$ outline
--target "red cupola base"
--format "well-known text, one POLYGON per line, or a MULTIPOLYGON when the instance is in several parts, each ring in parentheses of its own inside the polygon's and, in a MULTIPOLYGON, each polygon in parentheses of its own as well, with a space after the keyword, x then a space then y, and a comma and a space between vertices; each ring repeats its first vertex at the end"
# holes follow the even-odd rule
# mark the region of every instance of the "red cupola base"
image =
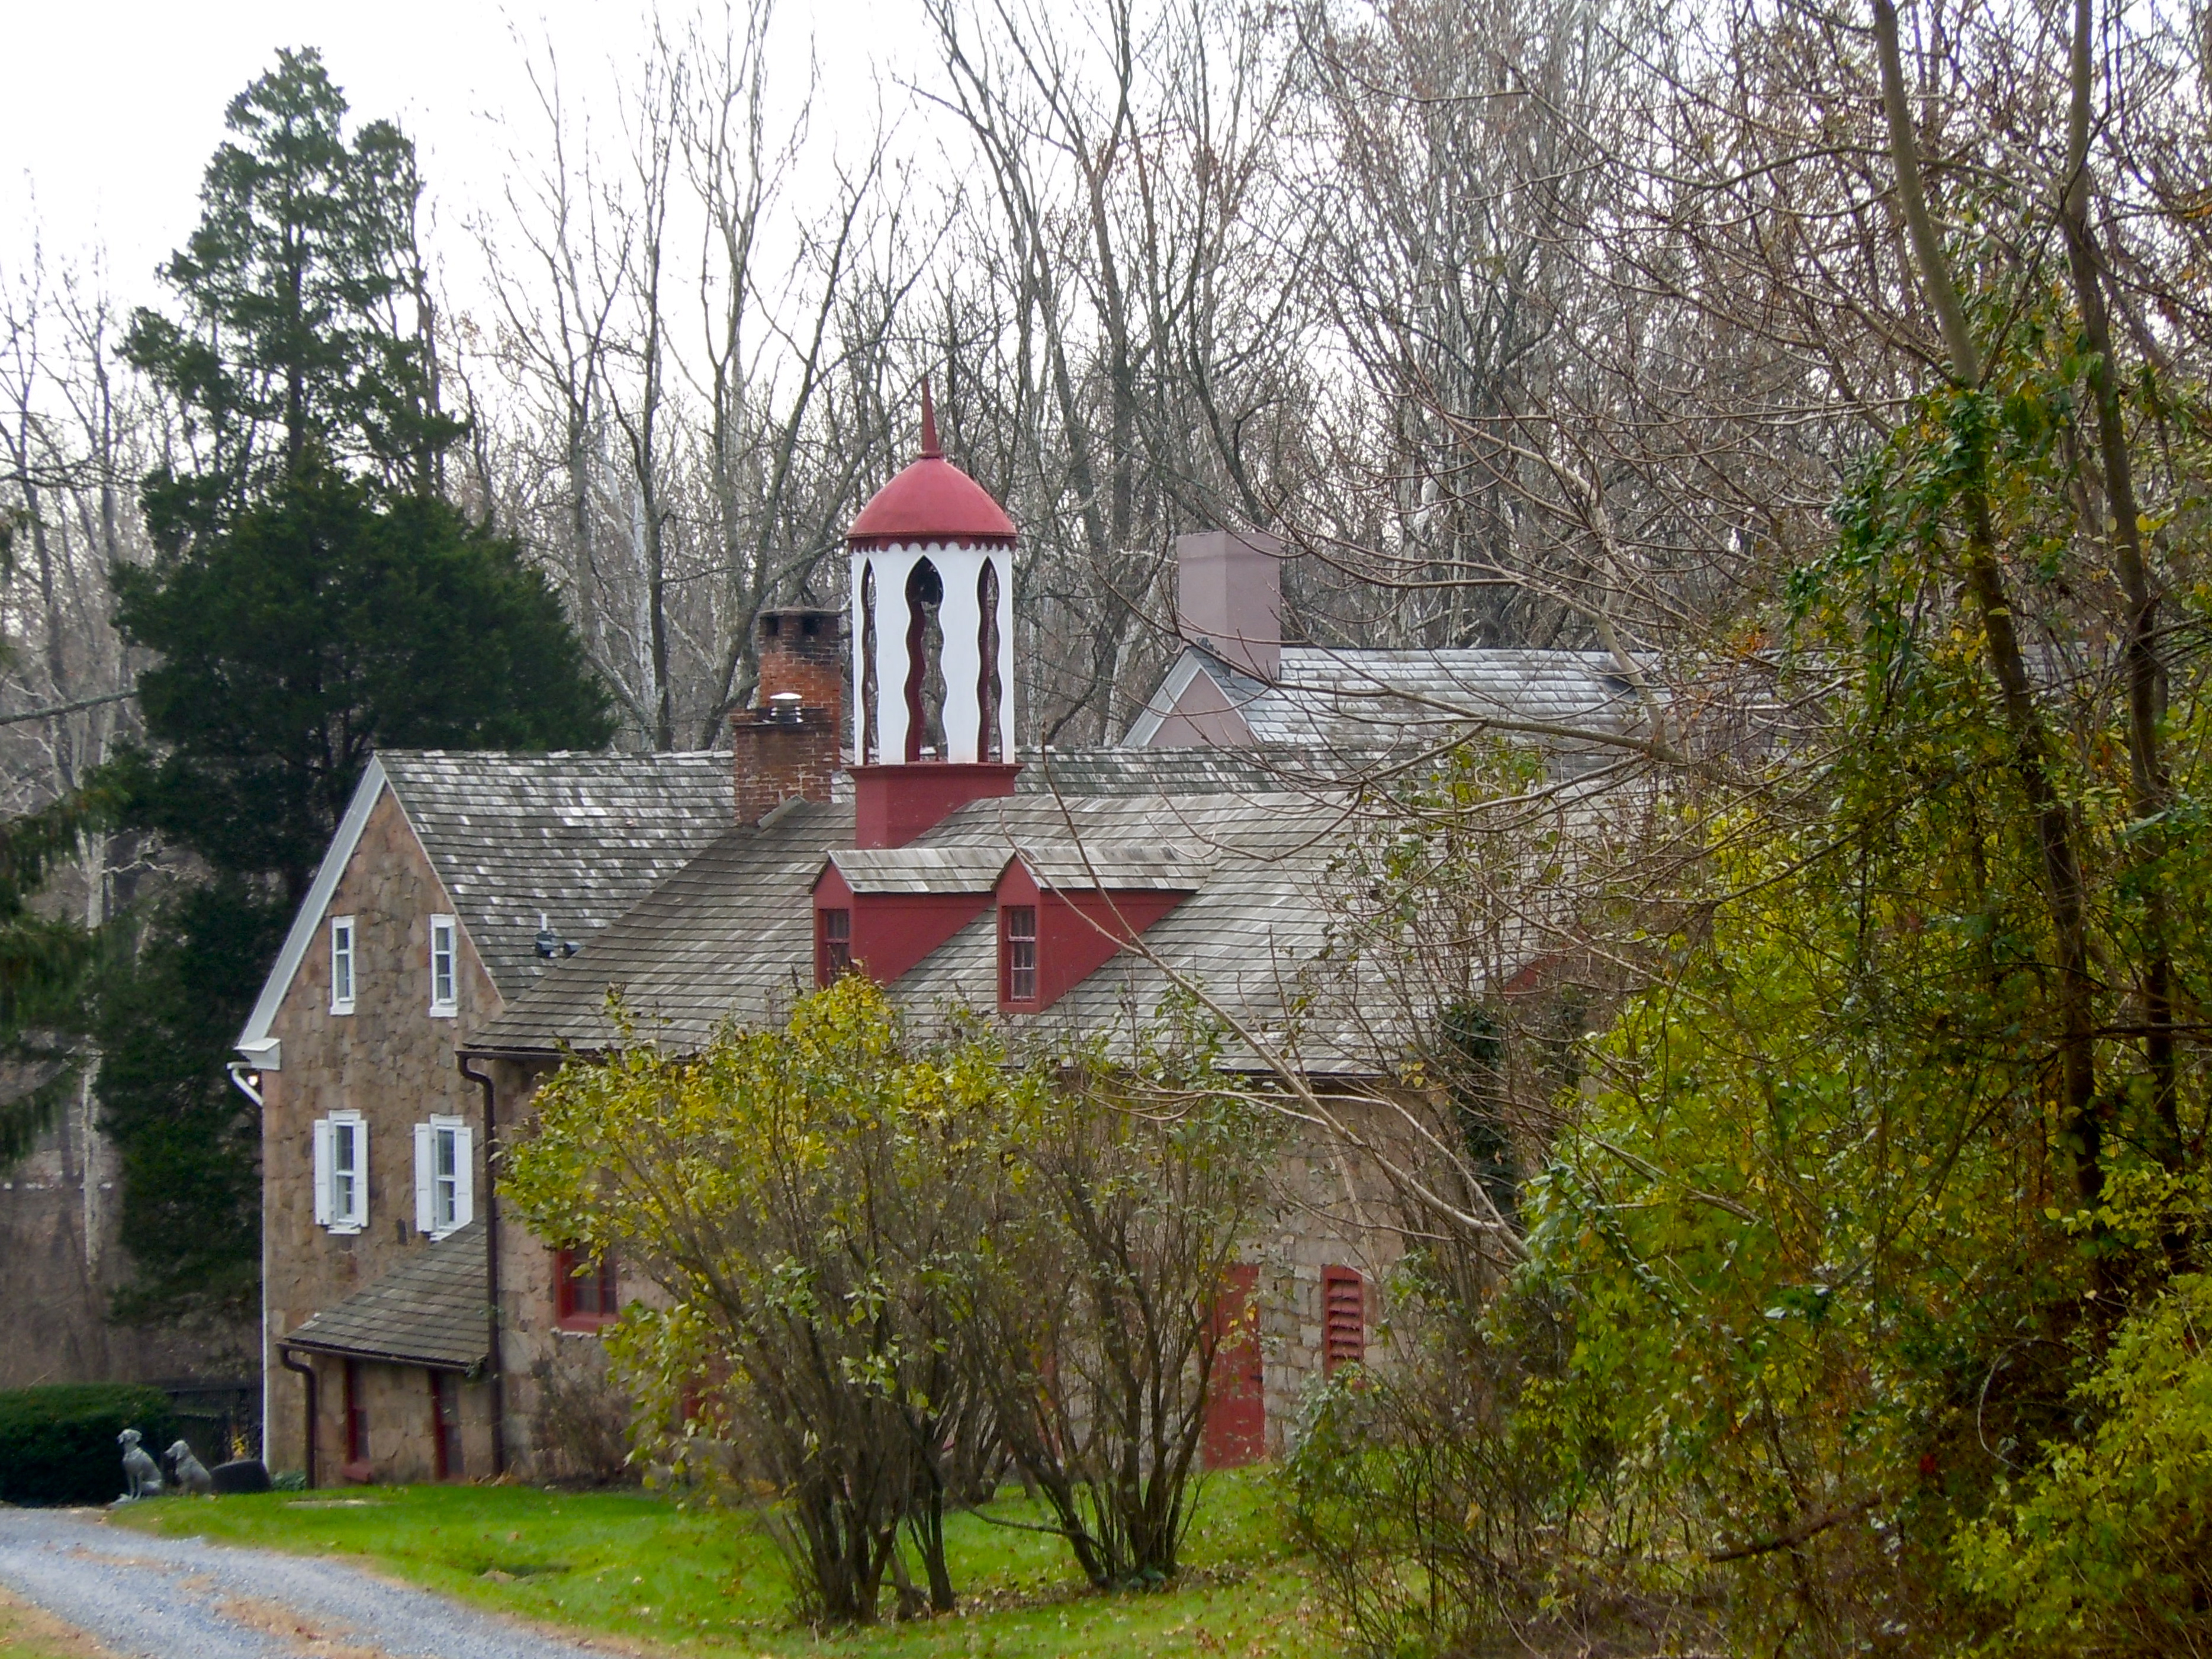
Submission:
POLYGON ((855 819, 854 846, 860 849, 902 847, 936 826, 953 811, 975 800, 1012 796, 1019 764, 926 763, 854 766, 849 769, 854 788, 855 819))

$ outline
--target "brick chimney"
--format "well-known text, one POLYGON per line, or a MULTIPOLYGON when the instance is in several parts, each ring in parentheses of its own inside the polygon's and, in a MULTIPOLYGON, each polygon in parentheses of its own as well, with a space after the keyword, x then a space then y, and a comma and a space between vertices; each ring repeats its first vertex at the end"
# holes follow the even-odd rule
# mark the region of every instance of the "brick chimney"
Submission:
POLYGON ((834 611, 794 607, 764 611, 757 619, 757 637, 759 687, 756 703, 764 708, 781 693, 797 693, 803 706, 842 712, 845 666, 841 635, 841 613, 834 611))
POLYGON ((1178 631, 1186 641, 1205 647, 1226 664, 1265 681, 1275 680, 1280 666, 1280 540, 1265 532, 1211 531, 1182 535, 1176 538, 1178 631))
POLYGON ((758 705, 732 715, 735 816, 740 823, 755 824, 783 801, 795 797, 823 803, 830 799, 831 781, 842 761, 842 659, 839 635, 839 612, 818 610, 786 609, 763 612, 757 623, 758 705))

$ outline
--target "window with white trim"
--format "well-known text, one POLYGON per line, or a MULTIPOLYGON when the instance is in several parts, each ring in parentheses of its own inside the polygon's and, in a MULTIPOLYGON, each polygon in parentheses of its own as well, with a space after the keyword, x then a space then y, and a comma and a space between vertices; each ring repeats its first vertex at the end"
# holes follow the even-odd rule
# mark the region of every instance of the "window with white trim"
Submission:
POLYGON ((416 1220, 417 1231, 439 1239, 468 1224, 473 1215, 473 1137, 469 1125, 459 1116, 434 1116, 414 1126, 416 1220))
POLYGON ((430 1014, 434 1017, 453 1017, 458 1013, 458 923, 456 916, 433 915, 429 921, 430 1014))
POLYGON ((313 1170, 316 1222, 335 1233, 356 1233, 367 1224, 368 1203, 368 1126, 359 1112, 343 1109, 313 1123, 313 1170))
POLYGON ((349 1015, 355 1012, 356 925, 354 916, 333 916, 329 922, 331 957, 331 1014, 349 1015))
POLYGON ((1036 907, 1033 905, 1001 906, 1002 927, 1003 996, 1010 1003, 1034 1003, 1037 998, 1038 939, 1036 907))

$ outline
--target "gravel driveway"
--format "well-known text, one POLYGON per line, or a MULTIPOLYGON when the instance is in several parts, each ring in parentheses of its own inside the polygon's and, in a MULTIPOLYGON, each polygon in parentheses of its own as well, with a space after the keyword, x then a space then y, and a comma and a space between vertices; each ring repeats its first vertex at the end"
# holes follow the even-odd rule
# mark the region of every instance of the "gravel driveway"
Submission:
POLYGON ((0 1508, 0 1585, 131 1659, 581 1659, 608 1651, 555 1639, 423 1591, 397 1586, 343 1563, 181 1539, 155 1537, 102 1524, 91 1512, 0 1508))

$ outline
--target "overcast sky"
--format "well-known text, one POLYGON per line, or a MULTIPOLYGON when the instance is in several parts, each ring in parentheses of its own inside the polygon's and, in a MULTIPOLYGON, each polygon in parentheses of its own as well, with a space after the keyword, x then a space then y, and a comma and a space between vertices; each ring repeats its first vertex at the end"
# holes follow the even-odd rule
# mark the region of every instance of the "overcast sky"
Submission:
MULTIPOLYGON (((112 289, 125 303, 157 300, 152 268, 185 237, 197 219, 199 176, 222 134, 227 101, 271 64, 279 46, 317 46, 358 118, 395 117, 416 142, 432 198, 431 251, 449 266, 467 258, 459 212, 494 200, 510 140, 498 122, 511 117, 523 133, 534 111, 517 34, 558 52, 566 85, 599 103, 618 64, 625 70, 643 55, 651 8, 644 0, 13 0, 7 33, 10 73, 0 105, 0 268, 20 270, 36 229, 51 257, 78 258, 104 245, 112 289)), ((839 88, 863 93, 852 101, 872 123, 877 73, 896 80, 927 73, 928 36, 917 0, 783 0, 774 41, 795 87, 811 46, 823 71, 815 130, 836 124, 839 88)), ((689 15, 693 0, 667 0, 659 9, 672 23, 689 15)))

